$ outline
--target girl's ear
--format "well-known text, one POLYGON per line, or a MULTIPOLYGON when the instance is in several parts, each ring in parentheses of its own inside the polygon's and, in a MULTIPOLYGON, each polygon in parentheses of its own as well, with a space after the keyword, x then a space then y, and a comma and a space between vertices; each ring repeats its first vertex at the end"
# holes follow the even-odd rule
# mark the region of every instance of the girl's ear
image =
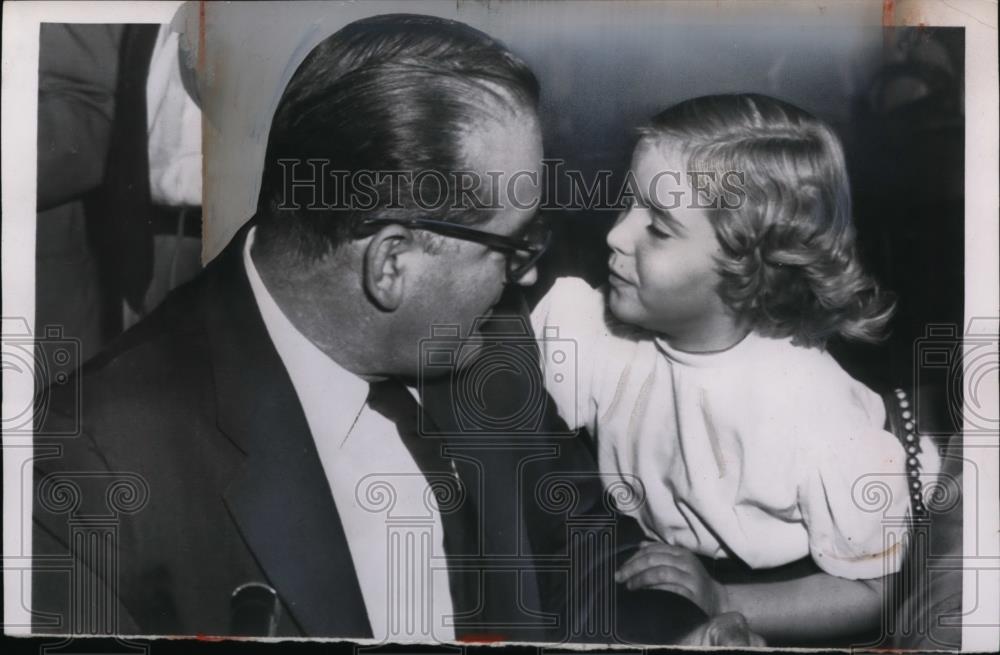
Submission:
POLYGON ((420 248, 409 229, 398 225, 390 224, 379 230, 372 238, 365 250, 363 262, 364 274, 363 284, 366 293, 381 310, 389 312, 395 311, 403 302, 406 289, 407 255, 420 248))

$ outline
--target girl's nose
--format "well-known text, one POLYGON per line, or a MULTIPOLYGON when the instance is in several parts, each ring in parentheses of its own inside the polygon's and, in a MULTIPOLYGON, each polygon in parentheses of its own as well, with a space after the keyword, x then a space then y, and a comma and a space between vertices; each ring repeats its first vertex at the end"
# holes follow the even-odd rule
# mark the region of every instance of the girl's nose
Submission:
POLYGON ((629 233, 629 228, 631 211, 627 210, 620 215, 613 227, 606 237, 606 244, 614 251, 623 254, 629 254, 631 250, 631 239, 629 233))

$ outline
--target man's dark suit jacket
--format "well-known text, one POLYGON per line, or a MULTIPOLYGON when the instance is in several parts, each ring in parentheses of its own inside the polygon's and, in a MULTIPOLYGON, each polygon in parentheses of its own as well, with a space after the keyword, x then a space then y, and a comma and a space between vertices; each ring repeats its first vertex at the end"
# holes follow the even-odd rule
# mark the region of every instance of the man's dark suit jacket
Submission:
MULTIPOLYGON (((132 634, 225 635, 233 632, 230 599, 235 589, 248 582, 263 582, 276 590, 281 603, 277 635, 371 637, 371 630, 341 523, 299 401, 258 312, 241 260, 246 227, 198 279, 176 291, 163 305, 84 368, 74 384, 61 385, 47 401, 36 432, 33 604, 35 631, 132 634)), ((481 488, 480 534, 499 553, 514 542, 538 564, 520 575, 506 574, 511 590, 504 607, 489 601, 474 621, 456 629, 460 638, 561 641, 567 639, 607 641, 604 598, 613 598, 617 638, 646 643, 672 643, 705 618, 688 601, 664 592, 625 593, 609 579, 615 565, 639 539, 635 523, 608 511, 591 454, 579 438, 538 436, 503 449, 487 449, 479 481, 462 480, 481 488), (567 576, 569 530, 610 524, 615 531, 614 547, 587 565, 585 575, 567 576), (563 477, 576 489, 574 501, 550 484, 548 500, 540 488, 563 477), (533 611, 546 615, 527 627, 511 625, 533 611)), ((447 384, 437 399, 424 395, 424 408, 442 407, 441 422, 448 422, 447 384)))

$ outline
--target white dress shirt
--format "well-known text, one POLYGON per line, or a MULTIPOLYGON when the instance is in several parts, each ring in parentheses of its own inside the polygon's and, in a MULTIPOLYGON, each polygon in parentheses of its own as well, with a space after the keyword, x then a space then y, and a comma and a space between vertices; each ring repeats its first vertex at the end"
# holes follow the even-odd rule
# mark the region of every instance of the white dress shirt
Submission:
POLYGON ((146 88, 149 166, 151 198, 155 204, 173 206, 202 206, 202 140, 201 111, 189 95, 182 82, 179 59, 179 35, 168 25, 161 25, 152 55, 146 88))
MULTIPOLYGON (((574 339, 578 353, 577 386, 555 381, 553 372, 565 373, 565 365, 546 370, 546 386, 570 426, 587 427, 597 440, 600 471, 628 480, 641 480, 646 502, 632 512, 649 537, 718 559, 734 555, 755 569, 775 567, 809 556, 826 572, 843 578, 876 578, 897 570, 903 555, 899 531, 909 507, 904 449, 894 436, 882 429, 886 414, 879 396, 849 376, 828 353, 751 333, 737 345, 720 353, 695 354, 676 351, 665 341, 620 324, 607 316, 604 295, 577 278, 559 279, 531 315, 536 335, 557 327, 561 340, 574 339)), ((561 343, 542 340, 540 346, 547 363, 561 343)))
POLYGON ((425 478, 401 438, 395 424, 368 406, 369 383, 339 366, 296 329, 276 304, 260 277, 250 255, 255 231, 251 228, 244 248, 244 264, 252 291, 270 337, 292 381, 314 439, 345 534, 375 639, 399 641, 452 641, 455 636, 451 621, 453 610, 443 544, 443 530, 437 506, 425 478))

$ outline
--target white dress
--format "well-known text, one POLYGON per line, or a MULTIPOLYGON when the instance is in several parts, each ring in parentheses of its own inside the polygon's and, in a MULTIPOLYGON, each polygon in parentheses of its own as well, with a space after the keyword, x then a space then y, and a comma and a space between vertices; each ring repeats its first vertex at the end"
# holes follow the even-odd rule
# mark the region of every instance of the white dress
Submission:
POLYGON ((820 568, 835 576, 856 579, 880 577, 899 570, 905 546, 901 541, 909 508, 904 450, 894 436, 882 429, 886 413, 878 395, 848 375, 827 352, 753 334, 723 353, 694 354, 675 351, 665 341, 615 322, 606 312, 603 294, 576 278, 560 278, 531 315, 540 342, 547 387, 564 419, 574 428, 586 427, 597 440, 599 466, 607 481, 621 479, 645 495, 645 501, 628 510, 651 538, 715 558, 736 557, 754 568, 770 568, 811 556, 820 568), (566 353, 566 339, 576 346, 576 377, 565 375, 566 365, 548 366, 556 352, 566 353), (558 382, 548 371, 559 370, 558 382))

